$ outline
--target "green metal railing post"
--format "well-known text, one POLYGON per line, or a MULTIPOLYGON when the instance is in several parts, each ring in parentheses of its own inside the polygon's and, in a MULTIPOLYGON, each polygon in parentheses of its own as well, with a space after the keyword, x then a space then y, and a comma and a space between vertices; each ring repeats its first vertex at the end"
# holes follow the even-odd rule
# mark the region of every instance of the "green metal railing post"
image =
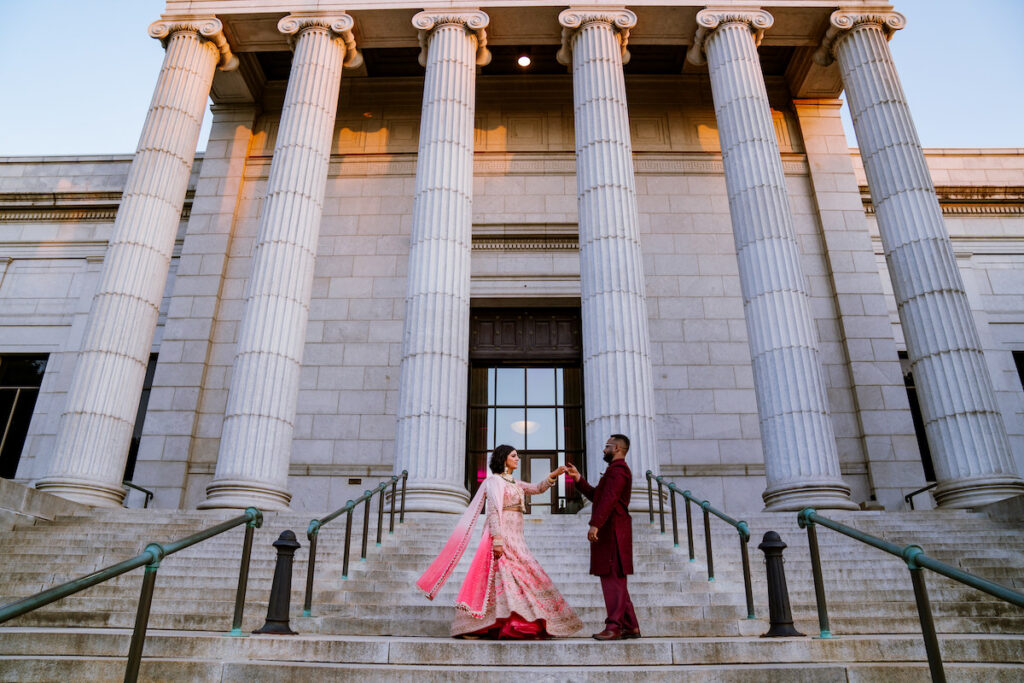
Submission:
POLYGON ((146 546, 144 553, 148 553, 153 560, 145 566, 139 602, 132 636, 130 644, 124 679, 125 683, 135 683, 138 677, 156 577, 161 561, 165 554, 165 549, 157 543, 152 543, 146 546))
POLYGON ((815 589, 820 635, 820 639, 828 639, 833 637, 830 630, 827 607, 820 562, 820 558, 815 526, 815 522, 810 517, 815 514, 814 508, 805 508, 798 516, 798 525, 807 529, 809 547, 812 566, 812 575, 815 589))
POLYGON ((243 617, 246 592, 254 530, 262 526, 262 512, 256 508, 250 507, 245 512, 252 517, 246 526, 240 565, 238 585, 236 591, 236 597, 231 631, 229 635, 238 637, 242 635, 241 626, 243 617))
MULTIPOLYGON (((245 515, 230 519, 186 537, 166 544, 150 543, 139 555, 0 607, 0 624, 86 589, 122 575, 139 567, 145 568, 133 635, 130 645, 125 677, 126 682, 137 680, 157 571, 163 558, 243 524, 259 527, 259 523, 253 524, 254 520, 262 521, 262 513, 254 508, 248 508, 245 515)), ((247 584, 247 551, 243 550, 243 565, 240 569, 240 584, 247 584)), ((251 546, 251 537, 248 530, 246 545, 251 546)), ((238 600, 236 593, 236 618, 241 613, 237 611, 238 600)))
MULTIPOLYGON (((394 533, 398 476, 393 476, 388 480, 384 480, 371 490, 366 490, 356 501, 349 500, 340 508, 322 518, 312 520, 306 533, 310 543, 310 553, 307 571, 303 616, 311 616, 311 609, 319 531, 325 525, 345 513, 346 517, 342 579, 348 579, 352 525, 352 518, 355 507, 365 502, 363 525, 363 535, 361 547, 361 561, 366 560, 369 531, 369 518, 372 511, 372 501, 374 494, 380 496, 377 514, 377 523, 376 546, 382 546, 383 518, 386 493, 389 483, 391 487, 391 498, 389 528, 389 534, 394 533)), ((405 492, 405 484, 408 474, 407 470, 403 470, 401 477, 403 482, 401 516, 400 521, 404 522, 405 492)))
POLYGON ((348 579, 348 572, 350 552, 350 540, 352 528, 352 520, 354 505, 351 500, 346 502, 347 511, 345 535, 342 579, 348 579))
POLYGON ((749 563, 748 544, 750 535, 747 523, 741 520, 737 523, 736 527, 739 534, 746 602, 748 614, 747 619, 756 619, 754 608, 751 575, 749 563))
POLYGON ((312 594, 313 590, 317 547, 318 533, 322 524, 319 520, 315 519, 311 521, 307 530, 307 537, 309 541, 309 559, 307 565, 307 573, 305 589, 303 612, 303 617, 311 617, 311 612, 312 594))
POLYGON ((376 547, 380 547, 382 542, 383 520, 384 500, 385 496, 384 493, 386 489, 386 483, 381 483, 379 486, 379 499, 377 525, 376 542, 376 547))
POLYGON ((922 567, 917 562, 917 558, 925 553, 920 546, 911 545, 904 548, 902 554, 911 576, 919 618, 931 675, 933 683, 946 683, 944 669, 935 629, 933 617, 922 567))
POLYGON ((653 474, 651 470, 647 470, 646 473, 649 510, 649 523, 653 525, 654 523, 654 507, 653 503, 652 480, 653 474))
POLYGON ((402 477, 402 491, 401 502, 400 523, 404 523, 405 512, 406 494, 406 488, 408 476, 408 470, 403 470, 402 477))
POLYGON ((686 502, 686 519, 688 539, 688 546, 689 562, 695 562, 695 550, 693 534, 693 530, 691 506, 691 492, 687 490, 682 493, 686 502))
POLYGON ((663 485, 660 477, 657 479, 658 493, 659 521, 661 534, 665 534, 664 504, 663 485))
POLYGON ((711 582, 715 580, 714 575, 714 571, 712 543, 709 520, 709 511, 710 505, 709 501, 705 500, 701 502, 703 514, 705 541, 707 557, 708 577, 708 581, 711 582))
POLYGON ((389 535, 394 533, 397 485, 398 477, 396 476, 392 476, 391 481, 391 502, 389 508, 389 515, 390 519, 389 524, 389 535))
MULTIPOLYGON (((813 508, 806 508, 799 513, 798 522, 801 527, 807 526, 811 543, 812 569, 815 569, 816 593, 820 579, 820 570, 816 536, 812 534, 815 524, 825 527, 904 560, 910 571, 930 669, 933 681, 945 681, 938 641, 936 635, 924 576, 920 569, 928 569, 968 586, 1020 607, 1024 607, 1024 593, 1015 591, 929 557, 918 545, 899 546, 817 514, 813 508)), ((824 611, 824 592, 822 589, 819 601, 819 619, 824 611)), ((828 626, 826 613, 822 637, 826 637, 828 626)))
POLYGON ((371 491, 365 489, 363 497, 364 501, 364 513, 362 534, 361 553, 360 561, 365 561, 367 556, 367 545, 369 529, 369 517, 371 513, 371 502, 372 498, 371 491))
POLYGON ((674 487, 670 487, 670 497, 672 521, 673 541, 673 547, 679 547, 679 541, 678 528, 677 515, 676 492, 674 487))

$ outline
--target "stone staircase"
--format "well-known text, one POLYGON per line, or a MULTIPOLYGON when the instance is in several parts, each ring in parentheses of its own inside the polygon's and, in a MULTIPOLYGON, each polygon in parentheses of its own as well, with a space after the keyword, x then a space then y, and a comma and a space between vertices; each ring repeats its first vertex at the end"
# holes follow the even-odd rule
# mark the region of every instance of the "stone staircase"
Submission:
MULTIPOLYGON (((141 676, 145 680, 289 681, 300 677, 405 680, 474 680, 513 672, 541 680, 574 680, 773 681, 929 681, 911 583, 904 562, 823 528, 818 529, 833 639, 820 640, 805 532, 797 528, 795 513, 748 516, 756 619, 747 620, 737 536, 732 529, 712 518, 715 581, 708 582, 700 515, 695 516, 696 562, 687 559, 685 529, 680 529, 680 548, 673 548, 669 518, 664 536, 641 515, 634 516, 636 575, 629 580, 644 639, 600 644, 588 637, 603 627, 604 608, 597 579, 588 575, 584 516, 529 517, 525 532, 531 548, 586 624, 579 638, 520 643, 453 640, 447 637, 453 602, 469 557, 434 602, 427 601, 412 584, 443 544, 456 520, 445 515, 412 515, 376 548, 372 518, 367 561, 359 561, 361 510, 356 514, 349 579, 341 579, 343 519, 321 529, 312 617, 300 617, 307 558, 306 515, 269 513, 256 533, 243 631, 247 633, 263 625, 274 563, 272 543, 283 529, 293 529, 303 546, 295 555, 291 627, 302 635, 228 638, 243 531, 239 528, 164 559, 158 575, 141 676), (796 625, 808 638, 759 639, 768 628, 764 568, 757 542, 771 528, 787 542, 786 570, 796 625)), ((142 574, 138 570, 0 626, 0 681, 121 680, 142 574)), ((235 515, 230 512, 97 510, 0 532, 0 602, 5 603, 137 554, 149 542, 172 541, 235 515)), ((919 543, 931 556, 1018 590, 1024 590, 1024 529, 976 513, 927 511, 912 513, 824 513, 831 517, 898 544, 919 543)), ((1017 681, 1024 678, 1024 611, 929 572, 928 585, 948 680, 1017 681)))

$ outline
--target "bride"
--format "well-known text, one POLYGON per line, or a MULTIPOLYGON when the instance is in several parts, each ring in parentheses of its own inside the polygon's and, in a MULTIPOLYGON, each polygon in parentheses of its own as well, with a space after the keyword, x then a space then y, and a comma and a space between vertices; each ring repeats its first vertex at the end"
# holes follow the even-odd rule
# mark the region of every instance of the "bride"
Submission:
POLYGON ((543 493, 556 483, 556 478, 567 469, 560 466, 539 484, 524 483, 513 478, 512 474, 519 466, 519 455, 512 446, 500 445, 494 449, 489 464, 492 474, 485 479, 439 556, 416 583, 431 601, 450 576, 470 541, 470 536, 486 501, 487 524, 456 601, 456 614, 451 627, 451 634, 456 637, 475 638, 529 639, 571 635, 582 628, 582 623, 528 549, 523 536, 524 496, 543 493))

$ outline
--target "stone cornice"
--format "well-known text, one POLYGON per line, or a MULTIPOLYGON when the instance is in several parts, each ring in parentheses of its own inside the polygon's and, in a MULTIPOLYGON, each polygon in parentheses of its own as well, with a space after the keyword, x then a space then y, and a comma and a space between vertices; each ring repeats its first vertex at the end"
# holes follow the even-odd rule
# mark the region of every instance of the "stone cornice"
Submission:
MULTIPOLYGON (((121 192, 100 192, 24 193, 0 194, 0 223, 101 222, 113 222, 121 199, 121 192)), ((180 220, 188 220, 195 191, 190 189, 187 193, 180 220)))
POLYGON ((277 27, 280 32, 288 36, 290 42, 294 47, 294 41, 303 30, 319 28, 327 30, 343 40, 346 52, 343 62, 344 66, 351 68, 359 68, 363 63, 363 58, 357 48, 353 33, 354 21, 350 15, 345 14, 319 15, 291 14, 279 20, 277 27))
MULTIPOLYGON (((1024 216, 1024 186, 936 186, 936 194, 943 214, 961 216, 1024 216)), ((862 185, 859 190, 866 215, 873 215, 875 211, 867 185, 862 185)))
POLYGON ((472 241, 472 250, 477 251, 573 251, 578 250, 579 244, 578 236, 556 235, 474 235, 472 241))
POLYGON ((572 62, 572 38, 581 27, 590 23, 603 23, 610 24, 616 31, 621 47, 623 64, 627 64, 630 58, 630 54, 627 48, 630 31, 637 24, 637 17, 635 13, 626 9, 603 8, 599 9, 579 8, 570 8, 559 13, 558 20, 562 27, 561 40, 561 47, 556 56, 558 62, 569 67, 572 62))
POLYGON ((755 45, 760 45, 765 31, 773 25, 774 19, 768 12, 761 10, 742 10, 710 8, 699 11, 696 18, 698 26, 693 44, 687 51, 686 60, 695 65, 701 65, 705 63, 704 49, 707 38, 722 25, 732 23, 739 23, 746 24, 750 29, 753 35, 755 45))
POLYGON ((227 40, 224 35, 222 22, 215 17, 206 17, 161 19, 152 23, 148 28, 148 32, 151 37, 159 39, 165 49, 172 34, 184 31, 193 32, 214 45, 220 53, 218 68, 223 71, 230 71, 236 69, 240 63, 237 56, 233 54, 227 40))
POLYGON ((420 48, 419 61, 420 65, 425 67, 430 35, 437 27, 445 25, 461 25, 466 30, 475 34, 477 38, 476 66, 485 66, 491 62, 491 54, 487 47, 487 35, 485 30, 489 23, 489 16, 481 11, 431 10, 425 10, 418 13, 413 17, 412 24, 418 31, 418 39, 420 48))
POLYGON ((865 24, 872 24, 878 26, 883 32, 887 39, 891 39, 893 33, 905 27, 906 20, 903 14, 887 9, 837 10, 830 17, 830 25, 818 49, 814 55, 814 61, 821 66, 828 66, 835 60, 835 48, 840 38, 856 27, 865 24))

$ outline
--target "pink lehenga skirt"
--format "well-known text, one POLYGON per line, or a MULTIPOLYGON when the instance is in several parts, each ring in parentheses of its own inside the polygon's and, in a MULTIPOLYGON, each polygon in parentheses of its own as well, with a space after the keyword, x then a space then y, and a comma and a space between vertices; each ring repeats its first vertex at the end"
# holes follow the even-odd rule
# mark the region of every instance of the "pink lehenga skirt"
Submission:
POLYGON ((450 630, 453 636, 471 634, 492 638, 527 639, 570 636, 582 628, 582 622, 565 600, 527 547, 523 533, 523 514, 506 511, 503 516, 504 555, 492 564, 489 579, 492 583, 487 592, 488 597, 483 615, 477 616, 463 609, 458 609, 450 630))

